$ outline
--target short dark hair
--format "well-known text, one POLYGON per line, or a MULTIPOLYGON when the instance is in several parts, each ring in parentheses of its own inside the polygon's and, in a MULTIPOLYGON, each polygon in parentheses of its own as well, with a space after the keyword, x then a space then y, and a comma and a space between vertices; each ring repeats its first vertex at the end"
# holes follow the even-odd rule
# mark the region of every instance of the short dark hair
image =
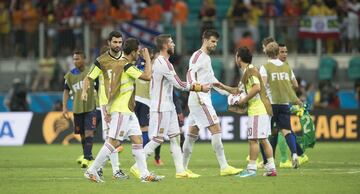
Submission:
POLYGON ((214 38, 219 39, 220 35, 219 34, 216 30, 212 29, 207 29, 209 30, 205 30, 202 35, 202 39, 210 39, 211 36, 216 37, 214 38))
POLYGON ((249 65, 252 61, 252 55, 250 51, 247 47, 241 47, 237 49, 237 57, 240 57, 242 62, 249 63, 249 65))
POLYGON ((126 38, 123 48, 123 52, 127 55, 128 55, 133 51, 137 51, 139 47, 140 44, 138 40, 134 38, 128 38, 127 40, 126 38))
POLYGON ((117 31, 114 31, 110 32, 110 33, 108 37, 108 41, 111 41, 113 37, 120 38, 121 37, 122 39, 122 35, 121 32, 117 31))
POLYGON ((85 60, 86 56, 85 53, 83 51, 79 50, 76 50, 72 53, 75 55, 76 54, 77 55, 81 55, 83 59, 84 58, 85 60))
POLYGON ((285 47, 287 46, 283 43, 279 43, 278 46, 281 47, 285 47))
POLYGON ((262 45, 266 46, 268 44, 272 42, 275 42, 275 39, 272 37, 267 37, 263 39, 262 44, 262 45))
POLYGON ((155 45, 158 50, 161 50, 162 49, 164 44, 167 43, 168 39, 172 37, 171 36, 170 34, 161 34, 157 36, 156 35, 155 41, 155 45))

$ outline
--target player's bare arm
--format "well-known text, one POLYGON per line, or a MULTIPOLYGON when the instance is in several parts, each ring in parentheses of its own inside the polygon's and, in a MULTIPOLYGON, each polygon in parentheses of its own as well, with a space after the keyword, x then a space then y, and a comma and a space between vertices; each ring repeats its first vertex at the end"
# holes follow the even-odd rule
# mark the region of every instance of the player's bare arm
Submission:
POLYGON ((260 84, 254 84, 251 89, 248 93, 245 98, 242 99, 237 103, 241 106, 245 105, 246 103, 258 93, 260 92, 261 88, 260 84))
POLYGON ((145 81, 150 81, 151 79, 151 73, 152 67, 151 60, 149 52, 147 48, 144 48, 140 50, 141 57, 142 55, 145 61, 145 66, 143 74, 138 78, 145 81))
POLYGON ((295 91, 297 91, 299 87, 298 83, 296 79, 297 78, 295 78, 291 80, 292 86, 295 91))
POLYGON ((266 86, 268 83, 267 76, 261 76, 264 86, 266 86))
POLYGON ((65 89, 63 92, 63 115, 67 120, 69 117, 68 111, 67 104, 69 97, 69 90, 65 89))
POLYGON ((240 91, 238 87, 234 87, 228 86, 220 82, 215 82, 217 83, 213 83, 213 86, 226 91, 230 93, 231 94, 239 94, 240 92, 240 91))
POLYGON ((90 86, 90 82, 88 77, 85 77, 83 81, 83 87, 81 95, 81 99, 84 101, 87 101, 87 91, 90 86))

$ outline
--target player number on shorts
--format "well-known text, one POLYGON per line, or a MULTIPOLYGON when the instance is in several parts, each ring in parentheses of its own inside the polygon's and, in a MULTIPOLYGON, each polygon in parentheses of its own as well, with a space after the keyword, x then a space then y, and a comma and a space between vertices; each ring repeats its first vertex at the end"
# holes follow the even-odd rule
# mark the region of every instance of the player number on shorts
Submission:
POLYGON ((249 128, 247 129, 248 137, 251 136, 252 136, 252 128, 249 128))

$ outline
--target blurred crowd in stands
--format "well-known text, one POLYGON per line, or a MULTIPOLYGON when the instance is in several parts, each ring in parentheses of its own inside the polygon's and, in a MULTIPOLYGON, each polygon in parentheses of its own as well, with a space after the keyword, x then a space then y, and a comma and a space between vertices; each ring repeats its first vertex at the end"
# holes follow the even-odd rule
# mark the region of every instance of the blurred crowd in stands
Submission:
POLYGON ((44 23, 46 31, 46 49, 51 49, 51 53, 56 56, 61 55, 66 55, 75 48, 83 46, 83 24, 91 24, 92 35, 95 40, 91 42, 91 48, 100 48, 108 32, 114 29, 114 24, 135 19, 144 19, 152 22, 156 22, 173 27, 177 21, 184 25, 190 22, 194 22, 194 15, 201 25, 201 29, 210 28, 215 28, 215 23, 223 19, 228 19, 233 39, 232 45, 240 46, 245 45, 254 50, 259 51, 262 28, 267 28, 270 19, 275 17, 276 39, 287 43, 290 51, 306 52, 311 53, 315 51, 315 41, 307 39, 300 41, 298 36, 299 20, 300 16, 337 16, 340 30, 340 37, 336 39, 328 39, 323 42, 327 46, 323 49, 328 53, 341 52, 357 52, 359 39, 359 19, 360 3, 356 0, 83 0, 82 0, 0 0, 0 57, 21 56, 19 57, 38 56, 39 24, 44 23), (200 4, 198 10, 193 8, 200 4))
MULTIPOLYGON (((44 23, 45 35, 45 57, 39 60, 39 70, 35 72, 30 87, 31 91, 47 91, 61 88, 64 73, 73 67, 71 55, 73 50, 84 47, 84 25, 89 24, 91 33, 90 44, 91 52, 96 53, 105 43, 108 33, 116 28, 119 23, 136 19, 140 19, 162 24, 173 30, 178 22, 185 26, 191 23, 200 26, 201 31, 208 28, 219 28, 218 22, 225 19, 229 22, 231 52, 235 47, 246 46, 254 52, 261 53, 261 39, 269 35, 268 29, 270 20, 274 18, 276 35, 275 40, 286 43, 290 52, 308 53, 315 54, 316 48, 314 39, 301 39, 298 35, 300 16, 338 16, 340 37, 336 39, 332 38, 323 40, 323 53, 359 53, 359 26, 360 4, 358 0, 55 0, 51 1, 45 0, 0 0, 0 58, 31 58, 35 59, 39 57, 39 25, 44 23), (59 65, 58 57, 67 57, 65 68, 59 65), (200 4, 199 9, 194 4, 200 4)), ((311 90, 315 92, 314 107, 339 107, 339 102, 336 93, 338 87, 329 82, 320 83, 317 91, 312 84, 299 80, 301 88, 298 93, 303 99, 307 97, 306 93, 311 90)), ((360 89, 356 89, 357 97, 360 89)), ((198 36, 193 38, 198 40, 198 36)))

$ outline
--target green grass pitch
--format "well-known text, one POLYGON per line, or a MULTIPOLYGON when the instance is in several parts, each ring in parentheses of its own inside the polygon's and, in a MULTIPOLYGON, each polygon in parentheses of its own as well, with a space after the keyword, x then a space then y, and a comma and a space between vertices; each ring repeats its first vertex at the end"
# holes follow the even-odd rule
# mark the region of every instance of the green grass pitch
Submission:
MULTIPOLYGON (((119 180, 115 181, 111 179, 111 167, 108 163, 104 172, 106 183, 93 183, 83 178, 83 170, 76 164, 75 160, 80 154, 80 144, 67 146, 55 145, 26 145, 22 147, 0 147, 0 194, 7 194, 22 193, 26 194, 37 193, 83 193, 119 193, 130 194, 139 193, 148 194, 152 193, 167 194, 198 194, 249 193, 253 194, 258 193, 309 193, 313 194, 322 193, 334 193, 339 194, 360 193, 360 143, 318 143, 315 148, 307 150, 310 161, 299 169, 278 169, 278 177, 262 177, 263 169, 258 170, 258 176, 249 178, 220 177, 218 165, 210 143, 197 143, 194 148, 192 159, 190 163, 190 169, 202 175, 199 179, 175 179, 175 171, 172 159, 169 152, 169 145, 165 144, 162 148, 162 158, 165 163, 162 167, 154 166, 153 159, 149 158, 148 162, 149 170, 167 176, 163 181, 156 183, 142 183, 131 175, 129 180, 119 180)), ((248 143, 224 143, 225 151, 229 164, 238 167, 245 168, 248 149, 248 143)), ((126 143, 124 151, 120 155, 121 166, 127 173, 134 160, 131 154, 130 144, 126 143)), ((99 151, 101 145, 94 145, 94 155, 99 151)))

